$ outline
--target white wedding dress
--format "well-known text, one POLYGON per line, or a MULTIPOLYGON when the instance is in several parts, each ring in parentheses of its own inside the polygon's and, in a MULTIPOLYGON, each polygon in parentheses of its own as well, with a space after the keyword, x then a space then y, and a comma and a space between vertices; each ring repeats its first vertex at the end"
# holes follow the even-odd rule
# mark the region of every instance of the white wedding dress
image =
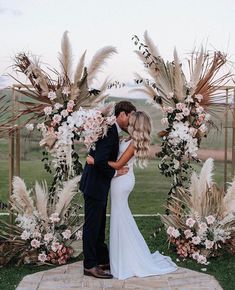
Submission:
MULTIPOLYGON (((134 158, 133 156, 128 163, 129 170, 127 174, 119 177, 114 177, 111 182, 111 208, 110 231, 110 262, 111 272, 114 277, 120 279, 124 279, 135 276, 140 277, 155 275, 160 275, 172 272, 177 270, 177 266, 173 263, 169 257, 161 255, 158 251, 153 254, 152 255, 145 241, 138 228, 130 210, 128 203, 128 199, 129 195, 133 189, 135 182, 135 178, 133 170, 134 158)), ((119 158, 127 148, 131 141, 122 141, 119 150, 119 158)))

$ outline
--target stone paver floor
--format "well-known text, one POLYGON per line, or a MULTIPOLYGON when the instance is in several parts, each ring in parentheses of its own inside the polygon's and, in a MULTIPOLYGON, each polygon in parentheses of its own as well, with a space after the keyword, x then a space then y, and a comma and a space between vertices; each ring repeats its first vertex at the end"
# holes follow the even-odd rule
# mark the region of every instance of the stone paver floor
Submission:
POLYGON ((61 289, 70 290, 113 290, 123 289, 160 290, 222 290, 222 288, 213 276, 183 268, 179 268, 176 272, 160 276, 154 276, 142 278, 130 278, 125 280, 109 279, 98 279, 83 275, 83 266, 82 262, 77 262, 75 263, 59 267, 25 276, 17 288, 17 290, 63 290, 61 289))

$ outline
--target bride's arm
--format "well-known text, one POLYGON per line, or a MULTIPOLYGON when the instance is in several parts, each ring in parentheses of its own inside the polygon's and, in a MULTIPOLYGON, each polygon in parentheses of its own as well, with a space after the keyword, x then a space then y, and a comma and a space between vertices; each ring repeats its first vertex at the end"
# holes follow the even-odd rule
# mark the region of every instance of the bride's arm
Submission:
POLYGON ((128 147, 117 161, 113 162, 115 161, 108 161, 109 166, 110 166, 115 169, 118 170, 122 168, 122 167, 126 165, 126 164, 134 155, 134 146, 131 142, 128 147))

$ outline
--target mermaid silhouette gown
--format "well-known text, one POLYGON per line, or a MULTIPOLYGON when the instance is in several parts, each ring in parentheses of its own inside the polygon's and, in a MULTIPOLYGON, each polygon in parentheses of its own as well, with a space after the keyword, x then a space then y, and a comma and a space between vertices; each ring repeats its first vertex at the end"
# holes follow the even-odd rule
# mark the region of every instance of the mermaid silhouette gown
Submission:
MULTIPOLYGON (((138 228, 130 210, 128 203, 128 198, 135 184, 135 178, 133 168, 135 158, 133 156, 128 163, 129 170, 127 174, 118 177, 114 177, 111 182, 111 208, 110 231, 110 262, 111 272, 114 277, 118 279, 124 279, 135 276, 142 277, 156 275, 160 275, 176 271, 177 267, 172 261, 170 257, 164 256, 157 251, 152 255, 145 241, 138 228)), ((122 141, 119 150, 119 158, 127 148, 131 141, 131 140, 127 141, 122 141)))

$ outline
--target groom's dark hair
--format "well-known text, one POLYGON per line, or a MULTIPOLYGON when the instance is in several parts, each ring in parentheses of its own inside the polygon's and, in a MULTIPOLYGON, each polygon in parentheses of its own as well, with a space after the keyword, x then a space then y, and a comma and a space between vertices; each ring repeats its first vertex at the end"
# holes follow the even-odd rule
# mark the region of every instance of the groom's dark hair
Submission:
POLYGON ((132 112, 132 111, 136 111, 136 108, 131 102, 127 101, 122 101, 118 102, 115 106, 115 116, 118 117, 120 113, 124 111, 126 114, 126 115, 132 112))

